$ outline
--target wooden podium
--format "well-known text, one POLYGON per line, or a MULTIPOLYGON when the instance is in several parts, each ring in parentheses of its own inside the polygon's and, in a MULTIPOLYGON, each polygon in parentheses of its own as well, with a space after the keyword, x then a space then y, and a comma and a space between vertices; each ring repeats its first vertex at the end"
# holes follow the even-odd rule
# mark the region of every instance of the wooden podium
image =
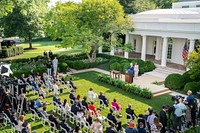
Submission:
POLYGON ((128 74, 125 74, 125 82, 132 83, 133 83, 133 76, 128 74))

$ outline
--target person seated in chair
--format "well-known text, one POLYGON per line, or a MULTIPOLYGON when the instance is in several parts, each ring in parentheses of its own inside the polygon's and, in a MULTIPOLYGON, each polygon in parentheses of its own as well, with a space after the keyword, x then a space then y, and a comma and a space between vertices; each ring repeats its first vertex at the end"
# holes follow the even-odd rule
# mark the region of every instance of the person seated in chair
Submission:
POLYGON ((36 104, 35 107, 37 108, 42 107, 47 105, 44 103, 43 102, 43 97, 41 96, 36 100, 36 104))
POLYGON ((137 116, 134 111, 135 110, 131 109, 131 106, 133 105, 129 104, 128 103, 128 108, 126 109, 126 113, 130 115, 129 117, 128 115, 126 116, 128 120, 129 119, 134 120, 134 117, 138 118, 137 117, 137 116), (130 118, 131 115, 132 118, 130 118))
POLYGON ((11 122, 15 124, 16 125, 18 125, 18 118, 16 116, 16 111, 14 110, 13 109, 12 114, 10 117, 11 122))
POLYGON ((89 98, 89 100, 95 102, 95 101, 98 96, 96 93, 94 93, 92 88, 90 88, 88 92, 89 98))
POLYGON ((58 102, 58 97, 57 96, 59 95, 55 94, 53 97, 53 102, 57 102, 56 103, 58 102))
MULTIPOLYGON (((116 125, 117 125, 117 131, 120 131, 121 127, 121 121, 117 120, 117 119, 113 114, 113 109, 110 109, 110 113, 108 114, 107 118, 111 121, 116 125)), ((113 124, 109 122, 109 125, 113 124)))
POLYGON ((97 97, 103 101, 103 103, 100 102, 100 104, 105 104, 108 108, 108 100, 103 94, 103 92, 100 92, 100 95, 97 97))
POLYGON ((88 107, 91 112, 92 110, 93 115, 97 115, 99 113, 98 109, 97 111, 94 105, 94 102, 91 102, 91 103, 88 107))
MULTIPOLYGON (((66 122, 66 120, 63 116, 62 121, 60 124, 60 126, 66 130, 67 132, 68 133, 72 133, 73 131, 73 130, 66 122)), ((61 131, 61 133, 65 133, 65 131, 61 131)))
POLYGON ((78 107, 78 103, 76 101, 71 107, 71 112, 75 114, 76 115, 77 115, 77 111, 78 112, 80 108, 78 107))
POLYGON ((26 80, 26 82, 30 85, 32 85, 31 80, 31 75, 29 75, 26 80))
MULTIPOLYGON (((84 96, 82 102, 82 106, 84 106, 88 111, 88 107, 87 98, 88 97, 84 96)), ((83 109, 84 109, 84 108, 83 107, 83 109)))
MULTIPOLYGON (((59 127, 60 122, 58 118, 55 117, 56 113, 56 111, 54 109, 51 114, 51 116, 50 114, 48 118, 51 122, 55 123, 57 130, 59 127)), ((55 125, 50 125, 53 126, 55 125)))
POLYGON ((121 106, 118 104, 116 99, 114 98, 112 103, 111 104, 113 109, 119 111, 121 110, 121 106))
POLYGON ((35 78, 34 81, 33 80, 32 85, 36 91, 38 91, 39 94, 39 89, 37 84, 37 80, 35 78))
POLYGON ((10 119, 11 114, 10 109, 10 105, 9 104, 5 104, 4 112, 10 119))
POLYGON ((22 125, 23 129, 22 129, 21 133, 31 133, 31 127, 29 123, 25 121, 22 125))
POLYGON ((77 86, 75 86, 72 80, 74 79, 70 78, 69 83, 74 89, 77 89, 77 86))
POLYGON ((73 104, 73 102, 75 102, 75 99, 76 99, 75 95, 74 95, 75 91, 74 90, 71 90, 70 95, 69 94, 70 102, 71 104, 73 104), (73 102, 72 101, 73 101, 73 102))
POLYGON ((25 75, 23 73, 19 80, 23 82, 21 83, 26 83, 25 75))

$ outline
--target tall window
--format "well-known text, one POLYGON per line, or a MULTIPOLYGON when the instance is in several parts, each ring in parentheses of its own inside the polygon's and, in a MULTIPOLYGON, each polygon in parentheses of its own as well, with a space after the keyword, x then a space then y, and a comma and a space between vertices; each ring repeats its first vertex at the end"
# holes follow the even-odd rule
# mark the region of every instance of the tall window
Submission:
POLYGON ((134 39, 133 48, 134 52, 136 49, 136 39, 134 39))
POLYGON ((172 53, 172 46, 173 42, 172 38, 169 38, 168 41, 168 48, 167 59, 171 59, 172 53))

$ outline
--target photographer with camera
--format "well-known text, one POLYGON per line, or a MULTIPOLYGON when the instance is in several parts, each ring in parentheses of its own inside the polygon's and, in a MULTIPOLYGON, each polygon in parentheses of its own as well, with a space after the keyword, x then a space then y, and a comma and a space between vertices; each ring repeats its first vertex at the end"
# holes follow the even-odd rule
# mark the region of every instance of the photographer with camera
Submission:
POLYGON ((174 128, 176 131, 178 126, 178 130, 181 131, 182 121, 182 119, 184 115, 184 113, 186 110, 187 109, 184 103, 183 102, 183 97, 180 96, 175 99, 174 109, 175 107, 174 116, 174 123, 175 121, 174 126, 174 128))

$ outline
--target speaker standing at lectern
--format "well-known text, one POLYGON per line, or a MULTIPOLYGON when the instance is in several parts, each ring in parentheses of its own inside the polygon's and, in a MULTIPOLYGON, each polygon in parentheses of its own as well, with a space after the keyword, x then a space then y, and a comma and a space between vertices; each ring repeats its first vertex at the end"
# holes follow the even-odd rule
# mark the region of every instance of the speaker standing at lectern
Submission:
POLYGON ((130 63, 130 66, 128 68, 128 73, 129 75, 133 75, 134 69, 133 63, 130 63))

